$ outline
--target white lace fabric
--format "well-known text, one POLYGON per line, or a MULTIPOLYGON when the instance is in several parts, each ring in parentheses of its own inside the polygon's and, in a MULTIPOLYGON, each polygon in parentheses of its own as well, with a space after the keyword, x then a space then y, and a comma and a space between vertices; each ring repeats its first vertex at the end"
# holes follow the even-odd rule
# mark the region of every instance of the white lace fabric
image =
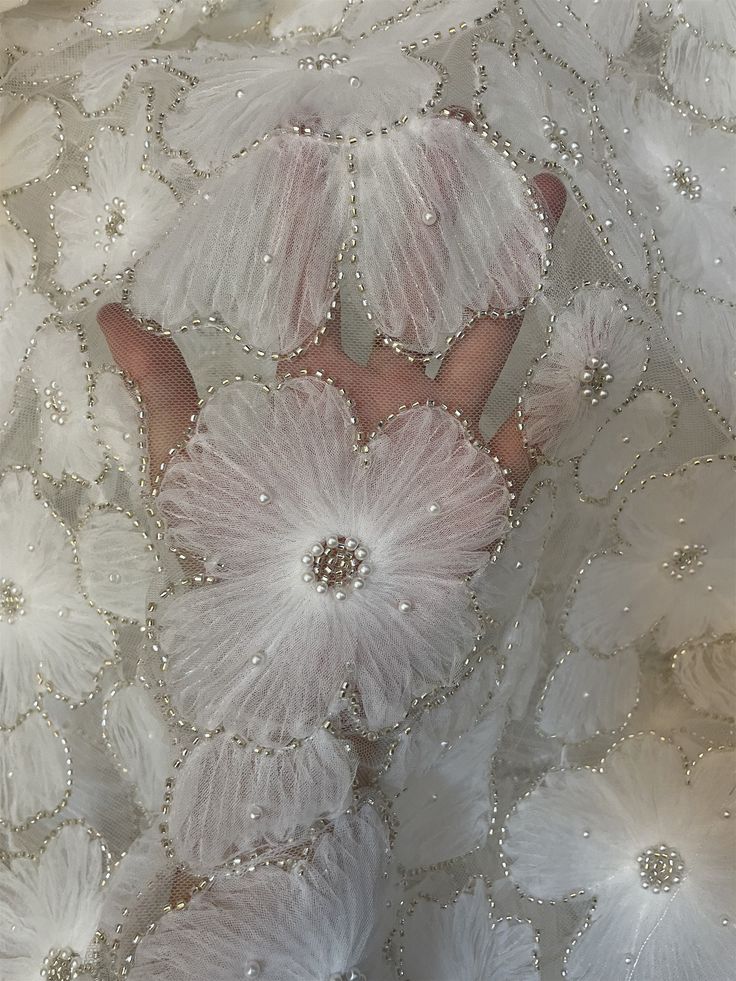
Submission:
POLYGON ((724 0, 0 0, 0 981, 241 981, 553 981, 730 981, 736 961, 736 792, 734 785, 736 630, 735 278, 736 4, 724 0))

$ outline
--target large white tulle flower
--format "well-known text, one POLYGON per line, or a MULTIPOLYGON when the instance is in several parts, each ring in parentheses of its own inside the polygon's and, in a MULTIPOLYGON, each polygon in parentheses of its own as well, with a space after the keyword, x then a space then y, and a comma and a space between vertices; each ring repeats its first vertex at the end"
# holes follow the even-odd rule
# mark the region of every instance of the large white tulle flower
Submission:
POLYGON ((274 864, 237 876, 216 880, 211 888, 194 896, 186 910, 168 915, 159 924, 155 933, 140 943, 130 981, 232 981, 236 978, 256 978, 260 981, 322 981, 329 978, 362 978, 359 968, 374 926, 383 882, 381 877, 386 865, 386 836, 381 822, 371 808, 363 808, 359 814, 341 819, 317 843, 312 861, 300 870, 283 871, 274 864))
POLYGON ((38 978, 56 981, 78 977, 78 972, 91 954, 104 894, 103 888, 109 873, 109 855, 100 838, 81 823, 70 823, 61 826, 49 839, 36 859, 23 854, 12 856, 7 864, 0 864, 0 921, 4 925, 0 935, 0 975, 4 981, 27 981, 38 978))
POLYGON ((576 292, 559 314, 553 316, 546 350, 531 370, 519 401, 526 442, 550 457, 571 457, 582 452, 609 416, 611 410, 620 406, 640 383, 647 364, 649 346, 645 326, 627 314, 628 306, 620 293, 611 289, 585 288, 576 292))
POLYGON ((87 153, 85 182, 62 191, 53 203, 54 226, 60 240, 58 260, 54 272, 56 281, 64 290, 70 290, 90 280, 111 278, 125 269, 149 246, 177 209, 177 200, 168 185, 148 171, 142 161, 143 141, 136 133, 126 136, 116 130, 104 128, 97 132, 87 153))
POLYGON ((675 473, 649 478, 624 501, 616 521, 621 548, 589 558, 572 593, 566 621, 566 634, 581 648, 591 653, 606 654, 635 642, 656 626, 655 638, 663 651, 710 632, 716 635, 732 631, 736 623, 733 598, 736 593, 736 565, 733 558, 736 521, 735 464, 731 458, 707 458, 693 461, 675 473))
POLYGON ((731 301, 736 299, 732 270, 736 261, 736 214, 733 210, 733 180, 725 161, 732 156, 731 136, 685 116, 651 91, 640 91, 619 77, 601 88, 596 97, 601 119, 612 145, 612 163, 627 188, 633 202, 647 217, 655 231, 666 269, 689 284, 731 301))
POLYGON ((165 683, 188 718, 209 729, 220 725, 266 742, 309 735, 335 704, 343 681, 357 685, 364 716, 373 729, 398 721, 417 691, 448 683, 474 643, 478 620, 470 604, 466 577, 488 561, 487 547, 505 532, 509 499, 500 468, 489 455, 473 446, 459 422, 443 409, 421 405, 398 414, 366 446, 367 452, 356 452, 357 432, 348 401, 333 387, 314 378, 298 378, 271 392, 248 382, 226 387, 206 405, 184 455, 170 464, 159 499, 176 545, 204 556, 211 579, 203 587, 165 599, 155 615, 165 660, 165 683))
POLYGON ((77 556, 69 532, 36 493, 33 475, 24 471, 9 471, 0 482, 0 648, 0 725, 11 725, 32 706, 39 693, 48 688, 72 702, 80 702, 95 688, 98 674, 113 656, 113 633, 105 621, 81 595, 77 575, 77 556))
POLYGON ((626 195, 612 183, 599 160, 600 155, 592 137, 593 120, 591 110, 584 92, 570 87, 571 81, 546 59, 524 51, 510 53, 494 44, 480 44, 476 58, 479 87, 479 105, 486 123, 496 138, 515 155, 542 162, 571 183, 581 193, 592 213, 595 228, 606 250, 624 274, 639 285, 647 285, 649 277, 647 257, 640 232, 629 216, 626 195))
POLYGON ((476 880, 450 903, 444 904, 424 896, 412 903, 402 925, 401 976, 414 981, 435 981, 439 979, 483 979, 487 981, 535 981, 539 976, 536 964, 535 932, 529 922, 510 918, 494 919, 492 906, 482 880, 476 880))
POLYGON ((725 981, 731 974, 736 952, 736 865, 734 761, 734 751, 709 751, 687 772, 680 751, 663 739, 641 734, 616 745, 597 769, 580 768, 549 772, 530 794, 521 800, 508 820, 502 844, 512 879, 527 895, 553 902, 582 891, 593 899, 589 923, 568 952, 565 976, 573 981, 594 977, 614 981, 651 981, 655 978, 725 981))
POLYGON ((430 63, 410 56, 376 34, 352 46, 336 39, 279 54, 263 54, 239 47, 206 45, 180 64, 201 78, 179 107, 165 116, 162 133, 175 149, 202 169, 220 168, 191 199, 161 241, 138 265, 131 295, 132 308, 166 327, 211 316, 237 328, 249 343, 268 352, 291 352, 307 341, 323 324, 337 296, 338 260, 348 262, 367 315, 377 329, 414 351, 435 351, 466 322, 469 310, 509 310, 520 306, 537 290, 546 264, 547 232, 529 189, 491 145, 463 121, 428 114, 440 90, 442 76, 430 63), (197 266, 198 277, 185 276, 183 270, 197 266))

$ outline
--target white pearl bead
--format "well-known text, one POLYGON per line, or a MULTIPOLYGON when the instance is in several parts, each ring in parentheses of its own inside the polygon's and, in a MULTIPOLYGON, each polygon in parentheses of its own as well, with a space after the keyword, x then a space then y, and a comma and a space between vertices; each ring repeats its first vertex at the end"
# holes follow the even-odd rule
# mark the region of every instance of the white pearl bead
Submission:
POLYGON ((432 211, 427 211, 422 214, 422 219, 425 224, 429 226, 433 226, 437 221, 437 214, 432 211))
POLYGON ((306 554, 302 556, 301 562, 305 565, 311 566, 313 563, 313 558, 310 554, 306 554))
POLYGON ((266 492, 261 492, 258 497, 259 502, 264 505, 270 503, 271 498, 266 492))
POLYGON ((306 572, 302 575, 302 580, 306 583, 310 583, 314 581, 314 576, 312 573, 306 572))
POLYGON ((349 84, 353 87, 360 87, 361 83, 361 79, 356 76, 351 76, 349 80, 349 84))
POLYGON ((245 974, 246 978, 257 978, 261 973, 261 964, 257 961, 253 960, 246 963, 245 968, 245 974))
POLYGON ((243 98, 245 94, 243 90, 242 89, 238 89, 235 94, 238 99, 242 99, 243 98))
POLYGON ((352 588, 355 590, 361 590, 364 586, 364 582, 361 578, 356 578, 352 580, 352 588))
POLYGON ((366 576, 370 574, 371 570, 371 566, 366 563, 362 563, 359 567, 357 571, 362 576, 366 576))
POLYGON ((328 589, 327 585, 323 582, 318 582, 315 587, 317 593, 324 594, 328 589))
POLYGON ((398 605, 398 609, 402 612, 408 612, 412 610, 412 604, 408 601, 401 601, 398 605))
POLYGON ((315 543, 310 550, 313 556, 317 557, 323 554, 324 550, 323 546, 319 543, 315 543))
POLYGON ((331 535, 326 539, 327 546, 331 548, 336 548, 339 544, 339 540, 337 536, 331 535))
POLYGON ((436 514, 439 510, 439 505, 436 503, 432 503, 428 505, 428 511, 432 514, 436 514))
POLYGON ((262 816, 263 812, 262 807, 255 805, 250 809, 249 816, 251 820, 258 820, 262 816))
POLYGON ((272 255, 265 253, 262 257, 262 261, 264 265, 268 265, 272 263, 273 259, 272 255))
POLYGON ((336 601, 344 601, 347 597, 347 593, 342 590, 337 589, 334 594, 336 601))
POLYGON ((368 555, 368 549, 362 546, 356 548, 354 553, 356 558, 361 561, 365 559, 368 555))
POLYGON ((264 662, 264 656, 262 652, 258 652, 253 654, 251 658, 251 665, 258 666, 264 662))

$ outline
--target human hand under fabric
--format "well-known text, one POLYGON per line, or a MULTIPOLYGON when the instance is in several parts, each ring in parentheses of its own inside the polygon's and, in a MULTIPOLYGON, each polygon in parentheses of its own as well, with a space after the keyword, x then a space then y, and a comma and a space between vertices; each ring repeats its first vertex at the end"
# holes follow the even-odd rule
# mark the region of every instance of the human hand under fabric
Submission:
MULTIPOLYGON (((295 357, 280 361, 279 374, 321 373, 343 388, 352 400, 361 429, 366 434, 402 406, 433 401, 464 417, 472 433, 480 438, 479 425, 483 408, 508 358, 522 322, 522 313, 507 317, 479 316, 449 350, 435 379, 425 373, 423 364, 377 341, 365 366, 353 361, 341 348, 338 316, 321 338, 295 357)), ((199 406, 199 396, 184 358, 172 337, 143 329, 118 303, 101 307, 97 319, 118 365, 140 390, 146 416, 151 483, 155 486, 172 450, 184 437, 199 406)), ((508 417, 488 444, 507 470, 513 492, 517 495, 530 473, 533 465, 524 447, 515 416, 508 417)), ((563 184, 551 174, 540 174, 531 183, 553 232, 567 200, 563 184)))

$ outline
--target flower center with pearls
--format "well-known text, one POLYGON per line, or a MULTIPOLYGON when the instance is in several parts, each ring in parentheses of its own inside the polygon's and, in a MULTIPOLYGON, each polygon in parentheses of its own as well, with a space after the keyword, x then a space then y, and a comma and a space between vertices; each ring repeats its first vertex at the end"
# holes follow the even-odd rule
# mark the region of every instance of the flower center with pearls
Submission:
POLYGON ((106 211, 104 230, 106 235, 110 242, 115 242, 116 238, 122 235, 126 219, 126 210, 125 201, 115 196, 110 203, 105 205, 105 213, 106 211))
POLYGON ((691 575, 704 565, 704 558, 709 550, 703 545, 696 544, 694 545, 683 545, 673 551, 671 558, 662 563, 663 568, 668 571, 673 578, 681 580, 687 575, 691 575))
POLYGON ((573 166, 577 166, 583 161, 584 156, 577 141, 568 141, 568 131, 566 127, 560 125, 555 121, 546 115, 542 117, 542 132, 547 139, 551 150, 556 152, 561 162, 566 163, 572 163, 573 166))
POLYGON ((581 394, 594 406, 608 397, 608 386, 614 381, 614 377, 610 370, 610 365, 606 360, 592 355, 587 360, 584 368, 580 375, 581 394))
POLYGON ((685 873, 685 868, 682 858, 677 850, 663 843, 646 849, 637 858, 642 887, 655 893, 670 891, 671 887, 682 881, 685 873))
POLYGON ((340 535, 331 535, 320 541, 315 543, 302 558, 302 563, 307 567, 302 577, 305 583, 313 584, 316 591, 321 594, 333 591, 335 599, 343 600, 347 598, 347 588, 358 590, 365 586, 365 580, 371 570, 367 562, 368 550, 356 538, 340 535))
POLYGON ((673 166, 666 166, 664 169, 669 185, 690 200, 700 200, 702 188, 697 175, 693 173, 689 166, 685 166, 681 160, 677 160, 673 166))
POLYGON ((25 614, 25 600, 22 593, 16 584, 11 580, 4 578, 0 578, 0 621, 5 621, 11 624, 25 614))
POLYGON ((350 60, 348 55, 341 55, 336 52, 333 52, 328 55, 322 53, 318 54, 316 58, 309 56, 300 58, 298 62, 298 68, 302 70, 315 70, 319 71, 325 68, 333 68, 350 60))
POLYGON ((51 381, 44 390, 44 407, 48 412, 51 422, 63 425, 68 414, 68 407, 64 401, 63 397, 63 393, 59 385, 56 381, 51 381))
POLYGON ((47 981, 72 981, 80 976, 82 966, 82 962, 78 955, 68 947, 57 950, 52 949, 44 960, 39 976, 47 981))

